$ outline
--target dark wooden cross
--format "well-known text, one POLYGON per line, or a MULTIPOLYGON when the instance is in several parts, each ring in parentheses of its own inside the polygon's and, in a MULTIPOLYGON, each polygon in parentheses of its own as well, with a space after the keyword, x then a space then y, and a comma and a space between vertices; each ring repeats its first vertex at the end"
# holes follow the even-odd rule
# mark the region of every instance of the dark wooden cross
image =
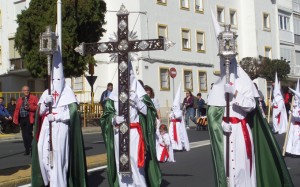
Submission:
POLYGON ((155 50, 165 50, 165 39, 159 39, 137 40, 131 41, 129 40, 128 17, 129 13, 123 4, 120 9, 117 13, 118 19, 118 24, 117 41, 113 42, 87 43, 83 43, 78 47, 75 50, 84 56, 88 54, 93 55, 101 53, 118 53, 118 89, 119 105, 118 116, 124 116, 125 122, 119 125, 120 130, 119 137, 119 172, 122 174, 127 174, 131 173, 130 164, 130 152, 129 154, 130 144, 129 146, 130 141, 129 137, 130 127, 129 99, 130 95, 129 91, 130 87, 130 73, 128 69, 129 63, 129 58, 128 53, 133 52, 155 50))

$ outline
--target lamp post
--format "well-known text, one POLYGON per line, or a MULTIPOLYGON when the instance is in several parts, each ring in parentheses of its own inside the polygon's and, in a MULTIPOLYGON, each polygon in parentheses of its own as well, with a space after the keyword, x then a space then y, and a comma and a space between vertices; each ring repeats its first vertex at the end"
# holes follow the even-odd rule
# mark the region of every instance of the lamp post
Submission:
MULTIPOLYGON (((46 54, 47 56, 47 63, 48 83, 48 95, 51 95, 51 58, 54 53, 58 51, 57 40, 58 37, 56 36, 54 32, 51 31, 51 26, 47 26, 46 28, 46 32, 42 33, 40 36, 40 47, 39 51, 46 54)), ((49 159, 50 167, 53 168, 53 154, 52 135, 52 122, 49 122, 49 150, 50 154, 49 155, 49 159)), ((49 113, 52 113, 52 102, 48 103, 49 109, 49 113)))
MULTIPOLYGON (((230 83, 230 63, 231 59, 236 57, 235 56, 237 55, 236 48, 236 40, 237 36, 236 33, 230 30, 231 25, 225 25, 225 30, 218 35, 219 45, 219 51, 218 55, 225 60, 226 81, 226 85, 230 83)), ((226 175, 227 187, 231 186, 230 185, 229 181, 229 150, 230 152, 229 145, 229 141, 230 133, 226 133, 226 175)), ((224 122, 229 123, 229 116, 230 118, 229 109, 229 93, 226 93, 226 121, 224 122)))

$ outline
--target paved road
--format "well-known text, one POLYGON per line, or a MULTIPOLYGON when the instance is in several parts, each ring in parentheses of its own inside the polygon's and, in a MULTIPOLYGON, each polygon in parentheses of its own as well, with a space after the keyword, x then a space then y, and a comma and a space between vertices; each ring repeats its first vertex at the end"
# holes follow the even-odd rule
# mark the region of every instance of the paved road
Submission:
MULTIPOLYGON (((17 169, 21 167, 27 167, 31 162, 31 157, 29 156, 24 156, 24 150, 23 141, 21 140, 13 140, 11 141, 4 141, 0 142, 0 170, 3 169, 10 168, 15 168, 17 169)), ((103 143, 102 136, 100 133, 92 133, 88 134, 85 134, 84 137, 86 156, 101 154, 106 152, 105 147, 103 143)), ((1 171, 0 171, 0 175, 1 175, 1 171)))
MULTIPOLYGON (((176 152, 175 155, 176 163, 164 163, 160 164, 162 172, 163 179, 161 187, 172 187, 195 186, 205 186, 210 187, 214 186, 213 166, 211 158, 210 145, 203 146, 194 148, 189 152, 176 152)), ((300 158, 297 159, 295 158, 286 157, 285 160, 295 186, 300 186, 300 167, 299 169, 300 162, 300 158)), ((104 169, 89 173, 89 185, 95 187, 100 186, 108 186, 107 179, 107 174, 105 169, 104 169)), ((208 132, 201 132, 189 131, 189 136, 191 140, 202 140, 208 138, 208 132)), ((284 140, 284 135, 277 135, 275 136, 281 148, 284 140)))
MULTIPOLYGON (((213 168, 211 158, 210 145, 206 145, 194 148, 189 152, 176 152, 175 155, 176 163, 165 163, 161 164, 163 179, 162 186, 176 187, 189 186, 214 186, 213 168)), ((6 141, 0 143, 0 177, 2 169, 15 167, 17 170, 28 167, 31 161, 30 156, 23 156, 23 145, 22 141, 6 141)), ((103 143, 101 134, 97 133, 89 134, 84 135, 85 148, 87 156, 105 153, 105 148, 103 143)), ((293 180, 295 186, 300 186, 300 159, 286 157, 285 160, 293 180)), ((90 186, 96 187, 99 186, 108 186, 107 181, 106 169, 89 172, 89 180, 90 186)), ((207 131, 202 131, 188 130, 190 142, 198 142, 204 140, 208 140, 209 136, 207 131)), ((283 143, 284 135, 276 135, 276 136, 281 148, 283 143)))

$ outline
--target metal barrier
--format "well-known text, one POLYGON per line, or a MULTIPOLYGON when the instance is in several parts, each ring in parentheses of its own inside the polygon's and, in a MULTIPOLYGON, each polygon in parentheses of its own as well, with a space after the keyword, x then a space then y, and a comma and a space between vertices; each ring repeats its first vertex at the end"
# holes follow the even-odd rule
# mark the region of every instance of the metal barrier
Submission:
MULTIPOLYGON (((89 92, 76 92, 74 93, 78 96, 79 94, 79 98, 76 99, 81 99, 81 102, 79 105, 79 111, 83 120, 83 127, 86 127, 87 125, 87 121, 90 120, 96 120, 100 118, 103 112, 102 107, 99 103, 95 103, 93 104, 89 103, 85 103, 88 98, 87 96, 89 92), (83 103, 82 101, 83 99, 84 101, 83 103)), ((12 97, 16 99, 23 96, 23 93, 21 92, 0 92, 0 97, 3 97, 4 99, 5 107, 7 107, 7 106, 10 101, 10 100, 12 97)), ((30 93, 30 94, 37 96, 39 99, 43 92, 31 92, 30 93)))
POLYGON ((100 118, 103 113, 102 106, 98 103, 93 104, 89 103, 80 103, 80 105, 79 110, 83 119, 83 127, 86 127, 87 125, 87 121, 90 120, 96 120, 100 119, 100 118))
MULTIPOLYGON (((0 97, 3 97, 4 99, 5 107, 7 107, 8 103, 9 103, 11 98, 15 98, 17 100, 18 98, 23 96, 23 93, 21 92, 0 92, 0 97)), ((44 92, 30 92, 30 94, 37 96, 39 98, 42 94, 44 92)))

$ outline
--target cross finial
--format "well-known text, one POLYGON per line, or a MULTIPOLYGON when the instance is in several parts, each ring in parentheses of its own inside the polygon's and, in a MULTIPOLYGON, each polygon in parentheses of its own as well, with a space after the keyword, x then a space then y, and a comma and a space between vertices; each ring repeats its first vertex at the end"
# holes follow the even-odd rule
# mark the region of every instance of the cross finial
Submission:
POLYGON ((124 4, 122 4, 118 12, 117 11, 117 15, 128 15, 129 13, 127 9, 125 8, 124 4))

